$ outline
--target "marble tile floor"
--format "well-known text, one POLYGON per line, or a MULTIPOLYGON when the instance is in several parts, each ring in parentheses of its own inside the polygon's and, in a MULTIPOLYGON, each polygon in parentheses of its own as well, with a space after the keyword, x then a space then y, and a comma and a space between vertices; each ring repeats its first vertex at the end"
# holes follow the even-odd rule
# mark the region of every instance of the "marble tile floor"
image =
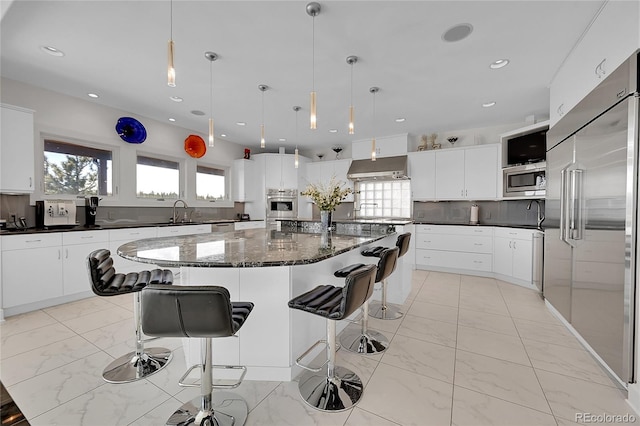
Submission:
MULTIPOLYGON (((538 294, 527 289, 492 279, 414 270, 412 291, 404 307, 405 317, 395 321, 371 320, 371 327, 385 334, 392 342, 386 353, 373 356, 358 356, 342 350, 338 352, 338 363, 353 369, 365 382, 364 396, 355 408, 340 413, 324 413, 310 408, 300 398, 296 382, 271 382, 245 381, 236 391, 246 399, 250 410, 246 425, 380 425, 576 425, 579 413, 636 415, 625 401, 625 395, 575 339, 547 309, 538 294)), ((0 325, 1 342, 0 379, 32 425, 160 425, 183 403, 197 395, 198 388, 181 388, 176 383, 186 369, 180 339, 162 339, 153 343, 174 349, 174 358, 168 367, 145 380, 119 385, 105 383, 100 375, 109 361, 133 349, 132 302, 129 295, 107 298, 92 298, 9 318, 0 325)))

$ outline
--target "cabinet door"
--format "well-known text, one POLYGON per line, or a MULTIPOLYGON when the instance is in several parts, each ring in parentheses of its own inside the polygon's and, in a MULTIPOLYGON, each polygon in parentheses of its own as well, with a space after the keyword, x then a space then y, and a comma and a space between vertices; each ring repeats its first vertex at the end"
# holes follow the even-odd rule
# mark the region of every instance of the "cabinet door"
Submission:
MULTIPOLYGON (((351 164, 351 159, 341 159, 325 163, 330 166, 331 174, 326 181, 328 182, 331 176, 335 176, 336 180, 342 182, 344 187, 349 188, 353 191, 354 189, 354 183, 347 178, 348 171, 351 164)), ((345 198, 344 202, 354 202, 354 196, 353 192, 345 198)))
POLYGON ((234 160, 232 169, 233 197, 234 201, 239 202, 244 202, 246 199, 246 192, 245 188, 246 178, 245 170, 247 163, 252 162, 251 160, 239 159, 234 160))
POLYGON ((281 156, 278 154, 265 154, 265 187, 268 189, 282 189, 282 165, 281 156))
POLYGON ((62 265, 62 247, 58 246, 18 250, 6 250, 2 252, 2 276, 3 308, 13 307, 63 296, 62 265))
POLYGON ((265 179, 264 158, 259 159, 257 158, 249 163, 245 163, 245 202, 264 201, 265 195, 265 179))
POLYGON ((298 169, 295 168, 295 159, 293 155, 287 154, 280 155, 281 159, 281 189, 297 189, 298 175, 298 169))
POLYGON ((532 282, 532 263, 533 249, 531 240, 513 240, 513 269, 512 276, 530 283, 532 282))
POLYGON ((442 200, 447 200, 464 199, 464 166, 465 154, 464 150, 438 150, 436 153, 436 162, 435 166, 436 174, 436 198, 442 200))
POLYGON ((105 242, 96 242, 85 244, 63 246, 63 294, 68 295, 90 291, 91 290, 87 268, 86 258, 92 251, 105 248, 109 244, 105 242))
POLYGON ((432 151, 430 152, 423 152, 411 153, 408 157, 409 174, 411 179, 412 200, 432 200, 436 198, 436 172, 435 168, 436 160, 436 153, 432 151))
POLYGON ((473 200, 486 199, 497 199, 498 169, 498 149, 496 144, 486 146, 475 148, 465 150, 464 172, 465 188, 465 198, 473 200))
POLYGON ((32 111, 2 105, 0 120, 2 124, 0 132, 0 192, 7 192, 30 193, 34 191, 34 120, 32 111))
POLYGON ((512 276, 513 260, 512 240, 505 238, 494 238, 493 272, 499 274, 507 276, 512 276))

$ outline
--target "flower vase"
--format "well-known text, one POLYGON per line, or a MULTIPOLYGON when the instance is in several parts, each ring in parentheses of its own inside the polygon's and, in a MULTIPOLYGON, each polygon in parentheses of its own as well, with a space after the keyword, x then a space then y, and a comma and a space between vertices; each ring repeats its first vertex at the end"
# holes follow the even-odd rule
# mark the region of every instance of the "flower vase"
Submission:
POLYGON ((321 225, 321 229, 323 232, 331 229, 331 226, 332 212, 328 210, 321 210, 320 213, 321 225))

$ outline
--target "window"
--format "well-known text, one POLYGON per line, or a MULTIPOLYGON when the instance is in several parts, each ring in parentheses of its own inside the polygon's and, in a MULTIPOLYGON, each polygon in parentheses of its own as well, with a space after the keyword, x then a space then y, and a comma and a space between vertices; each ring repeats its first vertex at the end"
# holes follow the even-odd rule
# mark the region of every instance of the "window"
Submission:
POLYGON ((177 199, 179 193, 180 177, 179 162, 161 159, 137 155, 136 178, 136 189, 137 197, 142 198, 169 199, 177 199))
POLYGON ((225 199, 226 189, 225 174, 225 170, 216 168, 198 165, 196 175, 196 198, 199 200, 211 201, 209 200, 221 200, 225 199))
POLYGON ((392 181, 364 181, 357 184, 356 192, 357 196, 356 201, 357 216, 361 217, 380 217, 409 218, 411 214, 410 180, 396 180, 392 181))
POLYGON ((103 150, 75 144, 45 139, 44 144, 44 193, 48 195, 102 195, 109 196, 113 194, 112 173, 112 151, 103 150))

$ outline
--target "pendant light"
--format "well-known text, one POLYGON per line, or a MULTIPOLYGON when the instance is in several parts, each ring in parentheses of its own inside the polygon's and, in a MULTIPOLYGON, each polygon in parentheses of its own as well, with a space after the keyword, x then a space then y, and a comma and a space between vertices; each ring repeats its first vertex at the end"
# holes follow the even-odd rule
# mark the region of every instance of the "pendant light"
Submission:
POLYGON ((375 98, 376 94, 379 90, 379 88, 377 87, 372 87, 368 90, 372 93, 373 97, 373 113, 372 126, 373 132, 374 134, 372 138, 371 153, 371 161, 376 161, 376 148, 375 129, 376 117, 375 102, 375 98))
POLYGON ((347 64, 349 64, 351 69, 350 74, 350 98, 349 117, 348 134, 353 135, 354 133, 354 118, 353 95, 353 66, 358 60, 357 56, 348 56, 346 59, 347 64))
POLYGON ((262 93, 262 104, 261 121, 262 119, 261 126, 261 130, 260 147, 264 149, 266 145, 265 138, 264 114, 264 92, 270 88, 266 85, 259 85, 258 87, 259 89, 262 93))
POLYGON ((293 109, 294 110, 296 114, 295 126, 296 133, 295 131, 296 139, 296 145, 294 153, 294 166, 297 170, 299 167, 299 153, 297 145, 298 137, 298 111, 302 108, 299 106, 294 106, 293 109))
POLYGON ((168 42, 168 60, 167 79, 167 83, 169 87, 176 87, 175 79, 174 56, 174 44, 172 36, 172 21, 173 15, 172 0, 170 0, 170 38, 168 42))
POLYGON ((320 13, 321 7, 319 3, 315 2, 307 3, 306 10, 308 15, 312 16, 313 20, 312 41, 312 90, 310 94, 310 129, 315 130, 317 127, 317 112, 316 110, 317 104, 315 88, 315 17, 320 13))
POLYGON ((213 61, 217 60, 218 56, 216 53, 208 51, 209 52, 205 52, 205 58, 210 61, 210 107, 209 130, 209 134, 208 145, 213 148, 214 145, 214 131, 213 108, 213 86, 212 67, 213 61))

